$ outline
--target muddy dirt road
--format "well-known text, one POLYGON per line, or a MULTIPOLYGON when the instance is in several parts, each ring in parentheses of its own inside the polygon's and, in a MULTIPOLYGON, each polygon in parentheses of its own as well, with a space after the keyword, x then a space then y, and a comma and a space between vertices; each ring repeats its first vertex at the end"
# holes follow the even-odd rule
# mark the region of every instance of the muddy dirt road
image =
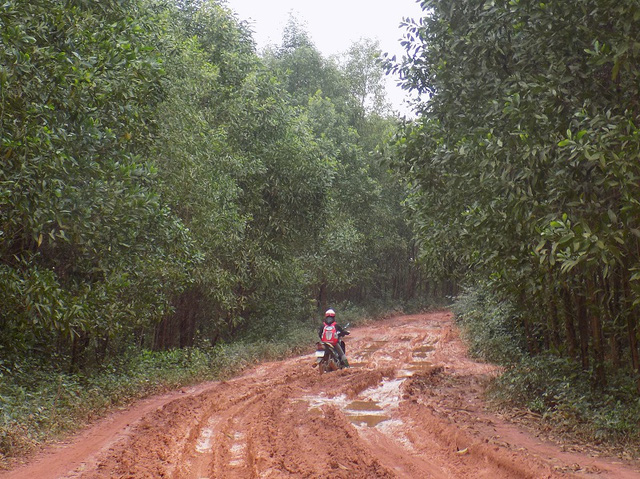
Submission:
POLYGON ((498 371, 492 366, 471 361, 467 356, 448 312, 399 317, 354 330, 347 340, 347 354, 354 368, 322 375, 312 368, 312 355, 281 362, 262 364, 229 381, 211 383, 144 401, 129 410, 112 415, 67 444, 52 448, 32 463, 0 476, 2 478, 264 478, 510 478, 556 478, 567 477, 640 478, 639 466, 571 451, 565 446, 543 442, 533 434, 486 411, 481 396, 485 381, 498 371))

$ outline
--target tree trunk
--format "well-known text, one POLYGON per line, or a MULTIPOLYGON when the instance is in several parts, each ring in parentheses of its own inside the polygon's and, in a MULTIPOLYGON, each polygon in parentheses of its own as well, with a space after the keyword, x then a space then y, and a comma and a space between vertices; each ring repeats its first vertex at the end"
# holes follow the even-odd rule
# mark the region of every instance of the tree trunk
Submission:
POLYGON ((89 344, 89 335, 86 331, 81 331, 73 334, 71 359, 70 364, 70 373, 74 373, 83 369, 86 364, 86 350, 89 344))
POLYGON ((581 293, 576 293, 576 304, 578 328, 580 343, 580 353, 582 369, 588 371, 590 362, 589 353, 589 323, 587 315, 586 301, 584 295, 581 293))
POLYGON ((326 288, 327 286, 326 281, 322 281, 319 288, 318 293, 316 300, 317 306, 320 311, 324 311, 326 308, 326 288))
POLYGON ((640 392, 640 358, 638 352, 637 325, 637 319, 634 314, 629 314, 627 317, 627 321, 629 340, 629 345, 631 354, 633 370, 635 371, 637 382, 636 386, 639 394, 640 392))
MULTIPOLYGON (((594 359, 594 383, 597 388, 603 388, 606 384, 606 380, 604 364, 604 347, 602 329, 602 323, 600 313, 600 308, 595 311, 592 310, 588 312, 590 319, 592 342, 592 347, 594 359)), ((587 279, 587 297, 595 300, 597 293, 594 287, 594 281, 590 274, 587 279)), ((597 305, 599 303, 595 301, 597 305)))
POLYGON ((552 295, 548 295, 549 321, 548 327, 550 331, 550 340, 552 348, 554 354, 558 354, 560 350, 561 344, 561 338, 559 322, 558 309, 554 298, 552 295))
POLYGON ((529 320, 528 315, 524 314, 522 317, 523 325, 525 333, 525 337, 527 346, 527 350, 530 355, 533 355, 535 351, 534 349, 533 342, 532 334, 529 320))
POLYGON ((564 314, 565 332, 567 340, 567 351, 570 358, 575 359, 577 356, 577 349, 578 349, 576 332, 574 324, 574 319, 573 310, 571 302, 571 296, 566 283, 563 284, 562 293, 564 314))
POLYGON ((631 361, 633 370, 636 376, 636 387, 639 394, 640 392, 640 360, 638 348, 637 325, 638 318, 637 317, 637 311, 636 307, 632 306, 632 300, 628 278, 628 277, 623 278, 624 286, 625 299, 630 306, 630 310, 627 314, 627 328, 631 361))

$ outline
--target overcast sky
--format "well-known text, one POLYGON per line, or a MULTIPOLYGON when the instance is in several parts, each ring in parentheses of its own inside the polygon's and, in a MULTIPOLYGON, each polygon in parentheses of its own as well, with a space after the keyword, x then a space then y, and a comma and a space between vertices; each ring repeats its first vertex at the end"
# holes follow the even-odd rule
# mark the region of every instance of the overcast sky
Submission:
MULTIPOLYGON (((345 52, 353 42, 363 38, 377 39, 380 43, 382 51, 400 57, 404 53, 399 41, 404 31, 398 27, 404 16, 416 19, 421 16, 421 10, 416 0, 231 0, 227 0, 227 5, 236 12, 241 20, 246 20, 250 23, 259 50, 269 44, 280 44, 283 30, 291 12, 304 24, 317 48, 326 56, 345 52)), ((407 93, 395 86, 395 80, 389 78, 387 91, 394 108, 404 113, 409 111, 402 105, 407 93)))

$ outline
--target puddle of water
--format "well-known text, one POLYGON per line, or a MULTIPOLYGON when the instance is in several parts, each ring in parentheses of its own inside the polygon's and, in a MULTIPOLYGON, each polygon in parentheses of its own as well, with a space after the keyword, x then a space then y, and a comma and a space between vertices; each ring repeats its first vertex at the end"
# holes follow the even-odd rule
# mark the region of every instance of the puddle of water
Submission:
POLYGON ((405 369, 409 371, 424 371, 432 368, 433 366, 431 362, 427 361, 413 361, 409 363, 409 364, 405 369))
POLYGON ((244 462, 244 454, 246 450, 247 445, 244 441, 244 434, 240 432, 235 432, 233 437, 235 442, 230 448, 231 458, 229 462, 229 466, 241 466, 244 462))
POLYGON ((417 452, 413 444, 406 434, 405 435, 406 425, 401 420, 395 419, 390 419, 379 424, 379 426, 375 429, 393 438, 393 440, 401 444, 405 448, 414 453, 417 452))
POLYGON ((374 414, 371 415, 347 415, 347 418, 353 423, 357 425, 365 425, 368 427, 374 427, 382 422, 390 419, 389 416, 374 414))
POLYGON ((413 350, 414 355, 422 354, 431 352, 435 349, 433 345, 424 345, 422 346, 417 348, 413 350))
POLYGON ((385 381, 379 386, 365 390, 362 394, 363 399, 348 401, 345 395, 329 398, 323 395, 317 396, 304 396, 301 399, 309 404, 309 413, 313 415, 322 414, 321 407, 326 404, 332 404, 338 407, 342 410, 349 421, 358 426, 375 427, 386 421, 391 421, 391 417, 388 410, 398 407, 400 396, 400 387, 403 379, 393 379, 395 380, 385 381))
POLYGON ((201 432, 196 445, 196 451, 199 453, 204 454, 212 452, 212 440, 214 433, 213 429, 205 428, 201 432))
POLYGON ((217 424, 217 420, 214 418, 210 418, 208 422, 206 427, 201 431, 197 442, 195 448, 198 453, 204 454, 211 453, 213 448, 212 444, 215 433, 214 429, 217 424))
POLYGON ((413 357, 421 358, 425 358, 430 355, 428 354, 430 353, 425 352, 418 352, 420 353, 415 353, 414 352, 413 357))
POLYGON ((366 362, 352 362, 350 361, 349 363, 351 368, 361 368, 366 366, 369 364, 366 362))
POLYGON ((375 359, 379 362, 394 362, 394 363, 398 361, 398 358, 390 355, 380 355, 375 359))
POLYGON ((360 395, 369 401, 373 401, 379 404, 383 409, 392 408, 397 408, 400 401, 401 393, 401 385, 404 380, 402 379, 394 379, 392 380, 384 381, 380 386, 366 390, 360 395))
POLYGON ((377 401, 366 401, 358 400, 350 403, 347 407, 348 410, 357 411, 382 411, 383 409, 378 405, 377 401))
POLYGON ((367 346, 367 347, 362 349, 361 352, 362 353, 366 354, 368 353, 372 353, 380 350, 381 348, 382 350, 382 346, 367 346))
POLYGON ((402 369, 396 371, 396 377, 404 379, 409 378, 420 372, 426 372, 430 371, 433 367, 432 363, 428 361, 411 361, 407 366, 402 369))
POLYGON ((384 347, 388 342, 387 340, 375 340, 360 351, 366 353, 370 353, 378 351, 384 347))
POLYGON ((341 408, 345 408, 348 403, 345 395, 336 396, 331 398, 321 395, 316 396, 304 396, 300 399, 309 404, 309 410, 316 409, 320 410, 321 406, 328 404, 332 404, 341 408))

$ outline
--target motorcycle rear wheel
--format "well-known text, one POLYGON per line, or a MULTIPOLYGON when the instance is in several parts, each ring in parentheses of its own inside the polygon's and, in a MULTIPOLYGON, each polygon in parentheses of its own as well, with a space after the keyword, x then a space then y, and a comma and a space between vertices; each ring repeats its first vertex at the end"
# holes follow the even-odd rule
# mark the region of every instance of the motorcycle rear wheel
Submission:
POLYGON ((326 366, 326 362, 323 360, 318 363, 318 371, 320 375, 321 375, 326 372, 325 370, 326 366))

